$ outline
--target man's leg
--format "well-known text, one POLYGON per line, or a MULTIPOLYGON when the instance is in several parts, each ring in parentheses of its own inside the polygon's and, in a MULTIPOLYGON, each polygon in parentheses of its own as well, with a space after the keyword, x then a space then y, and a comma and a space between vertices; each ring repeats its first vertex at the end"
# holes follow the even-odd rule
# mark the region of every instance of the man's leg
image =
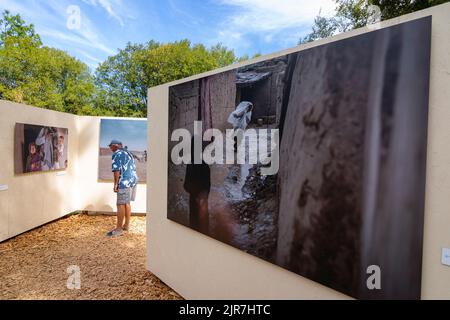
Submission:
POLYGON ((123 229, 128 230, 129 228, 130 223, 131 219, 131 206, 130 202, 133 201, 135 201, 137 189, 137 185, 133 186, 130 191, 130 196, 129 200, 130 200, 126 205, 125 222, 123 226, 123 229))
POLYGON ((127 194, 126 193, 123 189, 119 189, 117 192, 117 217, 116 228, 107 233, 107 236, 111 237, 121 235, 123 231, 123 224, 126 213, 127 194))
POLYGON ((117 219, 116 230, 122 230, 123 224, 124 219, 126 214, 126 205, 124 204, 119 204, 121 205, 117 205, 117 219))
POLYGON ((129 203, 125 205, 125 221, 123 225, 123 229, 128 230, 130 224, 131 216, 131 207, 130 203, 129 203))

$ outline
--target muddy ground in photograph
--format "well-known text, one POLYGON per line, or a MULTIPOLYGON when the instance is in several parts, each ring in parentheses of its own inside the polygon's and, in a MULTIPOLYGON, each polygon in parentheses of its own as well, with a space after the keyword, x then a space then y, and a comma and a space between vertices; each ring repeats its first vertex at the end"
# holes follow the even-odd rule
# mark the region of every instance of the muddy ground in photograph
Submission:
MULTIPOLYGON (((269 176, 261 176, 261 165, 245 164, 232 164, 230 165, 211 165, 211 188, 208 200, 209 220, 210 224, 209 236, 224 242, 253 255, 274 263, 277 237, 278 200, 277 189, 277 175, 269 176)), ((177 192, 171 195, 176 200, 169 203, 169 218, 189 227, 189 195, 182 187, 185 175, 185 166, 175 166, 170 164, 169 174, 171 181, 171 188, 177 187, 177 192)), ((256 149, 257 141, 250 140, 251 147, 256 149)), ((249 126, 256 130, 261 128, 256 125, 249 126)), ((246 148, 247 156, 251 148, 246 148)))

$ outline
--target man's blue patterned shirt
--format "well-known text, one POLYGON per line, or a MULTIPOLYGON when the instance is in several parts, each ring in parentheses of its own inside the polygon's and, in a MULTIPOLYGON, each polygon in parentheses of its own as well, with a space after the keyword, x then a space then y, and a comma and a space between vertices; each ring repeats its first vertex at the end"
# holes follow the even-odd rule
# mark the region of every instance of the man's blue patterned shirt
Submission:
POLYGON ((118 188, 122 189, 134 187, 138 181, 138 177, 136 171, 136 165, 133 156, 127 151, 123 149, 120 149, 113 153, 112 158, 112 172, 120 171, 120 176, 118 184, 118 188))

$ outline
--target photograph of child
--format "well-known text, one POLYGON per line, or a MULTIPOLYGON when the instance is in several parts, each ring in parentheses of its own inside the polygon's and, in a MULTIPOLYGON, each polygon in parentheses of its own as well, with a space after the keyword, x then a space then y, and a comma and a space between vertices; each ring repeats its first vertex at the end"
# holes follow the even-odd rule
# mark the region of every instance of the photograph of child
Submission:
POLYGON ((67 153, 68 129, 17 123, 15 129, 15 173, 18 174, 43 171, 61 170, 67 168, 67 153))

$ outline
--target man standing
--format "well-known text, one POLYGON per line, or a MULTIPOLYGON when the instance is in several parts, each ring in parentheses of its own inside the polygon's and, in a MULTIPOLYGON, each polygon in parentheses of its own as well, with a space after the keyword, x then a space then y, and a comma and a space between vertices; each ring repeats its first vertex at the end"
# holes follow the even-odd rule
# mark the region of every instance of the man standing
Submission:
POLYGON ((109 146, 113 153, 112 158, 112 171, 114 175, 114 192, 117 193, 117 224, 115 229, 107 233, 107 236, 112 237, 121 235, 123 232, 128 230, 131 217, 131 207, 130 202, 135 200, 136 194, 136 189, 138 178, 136 171, 136 165, 133 156, 126 150, 122 147, 122 143, 117 140, 112 140, 109 146))

